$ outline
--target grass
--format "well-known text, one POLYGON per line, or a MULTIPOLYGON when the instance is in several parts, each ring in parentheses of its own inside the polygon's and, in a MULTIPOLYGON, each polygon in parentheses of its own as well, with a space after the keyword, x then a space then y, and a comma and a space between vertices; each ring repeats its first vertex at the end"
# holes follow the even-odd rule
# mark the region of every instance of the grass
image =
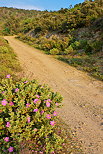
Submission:
POLYGON ((102 81, 103 81, 103 70, 102 65, 103 67, 103 61, 102 52, 97 52, 99 53, 88 55, 72 55, 74 56, 68 55, 62 55, 56 56, 57 58, 58 59, 69 64, 70 65, 75 67, 80 70, 82 70, 88 72, 89 75, 93 76, 93 77, 102 81))
POLYGON ((6 75, 9 74, 10 74, 15 78, 17 73, 21 71, 21 68, 19 63, 17 59, 17 57, 13 51, 13 50, 9 45, 7 41, 1 37, 0 38, 0 79, 5 78, 6 75))

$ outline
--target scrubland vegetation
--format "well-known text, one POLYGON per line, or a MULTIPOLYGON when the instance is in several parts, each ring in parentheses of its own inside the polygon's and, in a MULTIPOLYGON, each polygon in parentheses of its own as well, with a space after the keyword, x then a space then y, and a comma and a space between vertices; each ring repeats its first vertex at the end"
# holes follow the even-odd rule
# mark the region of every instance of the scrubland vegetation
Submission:
POLYGON ((49 87, 45 85, 41 85, 35 80, 31 81, 23 78, 18 77, 18 73, 22 70, 15 54, 13 50, 9 45, 7 41, 1 37, 0 40, 0 153, 4 154, 11 153, 15 153, 19 154, 24 153, 61 153, 76 152, 74 153, 82 152, 82 148, 78 144, 73 138, 71 130, 70 129, 68 133, 68 127, 63 121, 59 119, 56 109, 61 106, 62 98, 60 94, 52 92, 52 91, 49 87))
POLYGON ((17 61, 17 57, 14 52, 12 48, 11 48, 6 40, 1 37, 0 38, 0 82, 2 78, 4 78, 7 74, 11 74, 15 79, 16 75, 14 74, 16 74, 21 70, 19 62, 17 61))
POLYGON ((57 108, 61 107, 62 100, 62 96, 58 93, 54 93, 49 87, 45 85, 41 85, 35 80, 30 81, 24 78, 18 78, 16 72, 20 72, 21 68, 15 54, 14 54, 13 50, 5 39, 0 38, 0 57, 1 55, 0 63, 1 61, 0 76, 0 153, 4 154, 11 153, 48 153, 58 153, 83 152, 80 146, 73 138, 71 130, 70 129, 68 133, 68 127, 63 121, 59 119, 56 109, 57 108))
POLYGON ((45 53, 53 55, 61 55, 57 57, 71 65, 75 66, 79 69, 84 70, 88 72, 95 77, 101 80, 103 80, 103 71, 101 67, 103 63, 102 59, 103 45, 103 2, 100 0, 88 0, 84 2, 76 5, 74 7, 70 6, 69 8, 62 8, 58 11, 52 11, 48 12, 46 9, 45 11, 27 10, 8 8, 0 8, 0 13, 1 19, 0 23, 1 31, 0 29, 1 34, 6 35, 10 35, 17 34, 19 39, 25 42, 34 47, 45 51, 45 53))
MULTIPOLYGON (((20 72, 21 68, 18 61, 16 56, 6 40, 0 37, 0 151, 2 154, 11 153, 21 153, 26 151, 26 150, 32 153, 74 153, 82 153, 81 149, 73 139, 67 131, 66 125, 60 120, 59 121, 57 115, 56 108, 61 106, 62 101, 62 97, 57 93, 52 92, 52 90, 45 85, 40 85, 36 80, 30 81, 26 79, 16 79, 16 73, 20 72)), ((26 10, 2 7, 0 9, 0 35, 12 35, 16 34, 18 39, 23 41, 36 48, 43 50, 47 54, 55 55, 59 59, 66 62, 71 65, 77 67, 78 69, 85 70, 98 79, 103 80, 103 71, 102 67, 103 63, 103 7, 103 2, 100 0, 93 1, 86 1, 83 3, 78 4, 73 7, 64 9, 62 8, 58 11, 52 11, 48 12, 47 10, 44 11, 26 10)))

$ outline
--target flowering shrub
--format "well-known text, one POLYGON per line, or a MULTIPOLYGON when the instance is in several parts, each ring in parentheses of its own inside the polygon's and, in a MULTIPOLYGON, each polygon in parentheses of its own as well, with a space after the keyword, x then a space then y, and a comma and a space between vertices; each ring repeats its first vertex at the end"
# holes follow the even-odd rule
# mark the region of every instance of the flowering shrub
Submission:
POLYGON ((0 137, 1 135, 0 142, 0 152, 2 153, 15 152, 19 151, 20 146, 24 141, 30 143, 28 149, 34 151, 41 151, 44 153, 53 153, 61 148, 61 145, 63 141, 60 136, 56 135, 54 129, 56 125, 57 113, 55 110, 56 107, 60 107, 61 105, 60 104, 62 100, 62 97, 57 93, 52 92, 46 85, 39 85, 36 80, 30 81, 25 81, 27 80, 23 79, 20 81, 13 81, 12 77, 9 75, 7 75, 6 79, 2 79, 1 83, 0 84, 0 137))
POLYGON ((64 54, 67 55, 74 52, 73 47, 70 45, 66 50, 65 48, 64 54))
POLYGON ((60 51, 56 48, 54 48, 50 50, 50 54, 55 55, 59 54, 60 51))

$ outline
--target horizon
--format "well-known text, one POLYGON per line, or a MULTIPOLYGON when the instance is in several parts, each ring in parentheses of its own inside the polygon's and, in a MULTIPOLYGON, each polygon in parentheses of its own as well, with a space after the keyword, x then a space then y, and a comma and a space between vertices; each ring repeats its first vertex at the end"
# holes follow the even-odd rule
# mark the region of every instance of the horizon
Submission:
POLYGON ((77 1, 71 0, 68 1, 64 0, 56 0, 58 1, 53 0, 48 2, 48 0, 38 0, 40 1, 36 0, 35 1, 33 0, 24 0, 26 1, 22 0, 24 1, 18 0, 19 1, 13 0, 7 0, 3 1, 5 0, 0 0, 0 7, 16 8, 18 9, 33 10, 38 10, 42 11, 46 10, 51 11, 56 11, 61 9, 62 8, 69 8, 70 5, 74 6, 74 5, 84 2, 84 0, 75 0, 77 1))

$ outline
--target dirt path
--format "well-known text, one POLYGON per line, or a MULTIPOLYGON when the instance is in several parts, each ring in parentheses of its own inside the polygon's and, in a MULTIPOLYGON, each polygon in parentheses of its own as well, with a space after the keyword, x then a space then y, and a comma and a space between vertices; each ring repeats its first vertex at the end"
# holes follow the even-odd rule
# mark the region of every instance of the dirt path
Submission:
POLYGON ((55 59, 50 56, 46 55, 40 51, 29 46, 25 44, 11 36, 7 36, 9 37, 5 37, 9 42, 12 48, 13 48, 17 55, 23 68, 25 73, 28 77, 37 79, 39 82, 48 84, 54 91, 58 91, 59 92, 63 95, 64 99, 63 104, 64 104, 63 108, 59 110, 59 114, 63 120, 65 120, 66 123, 70 125, 70 126, 77 135, 78 138, 81 142, 82 143, 85 154, 103 154, 103 83, 92 78, 87 75, 86 73, 79 71, 72 67, 62 62, 55 59))

